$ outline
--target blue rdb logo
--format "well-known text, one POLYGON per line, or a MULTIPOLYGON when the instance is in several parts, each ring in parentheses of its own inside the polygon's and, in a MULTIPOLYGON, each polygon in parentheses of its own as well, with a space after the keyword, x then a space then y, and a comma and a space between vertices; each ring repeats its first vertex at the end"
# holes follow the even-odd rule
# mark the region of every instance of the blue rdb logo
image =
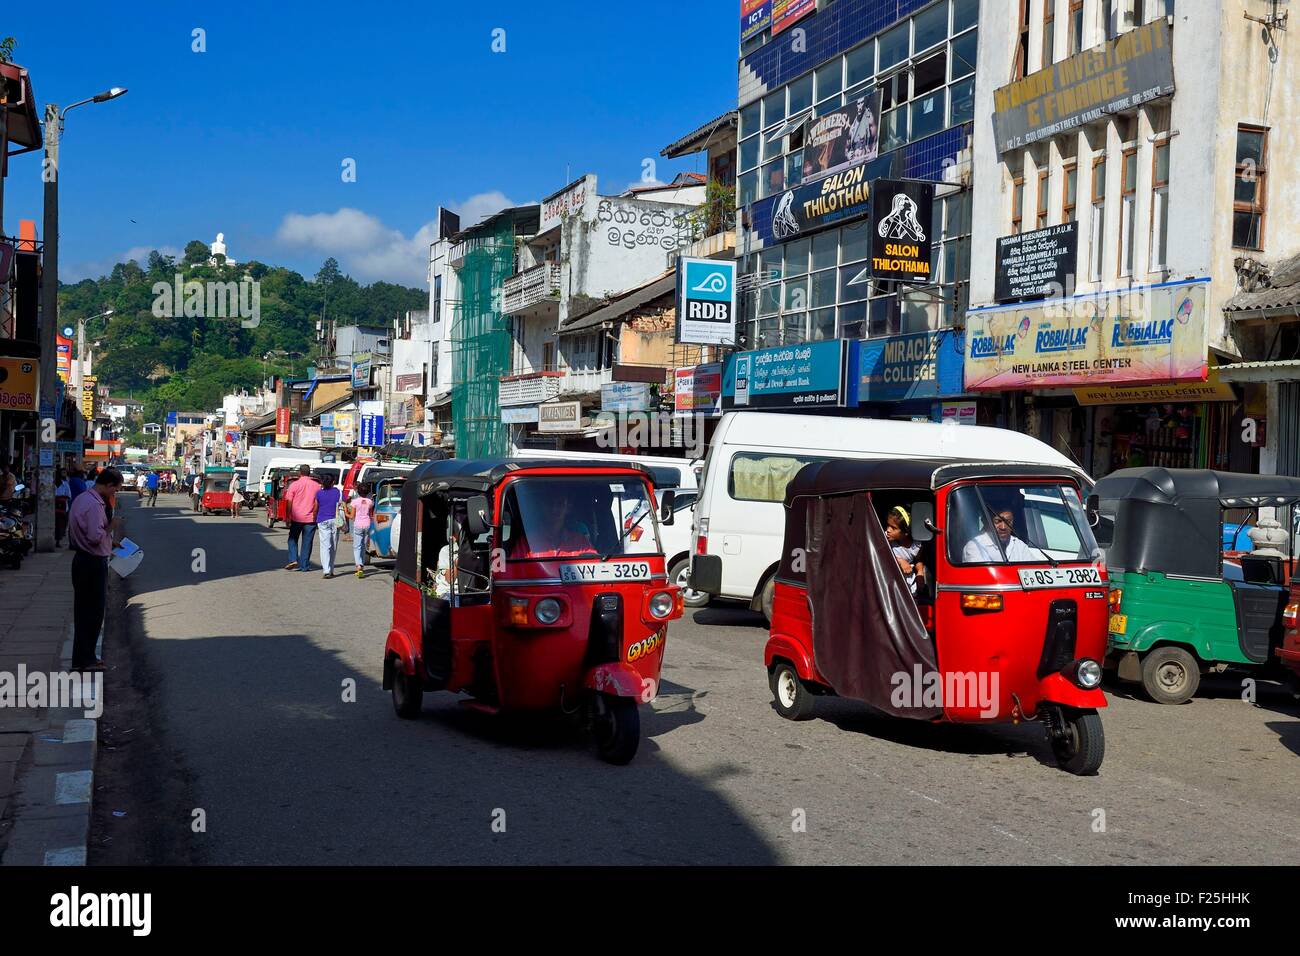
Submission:
POLYGON ((685 270, 685 293, 687 298, 710 301, 731 302, 735 271, 735 264, 705 260, 697 262, 687 262, 685 270))

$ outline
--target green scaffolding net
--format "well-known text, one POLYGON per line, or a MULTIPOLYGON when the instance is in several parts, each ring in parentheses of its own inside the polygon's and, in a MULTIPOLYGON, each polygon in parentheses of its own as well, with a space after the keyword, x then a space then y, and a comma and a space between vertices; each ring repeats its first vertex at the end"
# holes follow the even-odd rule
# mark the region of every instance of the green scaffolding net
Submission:
POLYGON ((452 346, 453 361, 452 414, 457 458, 501 457, 508 453, 508 432, 500 418, 498 391, 500 378, 511 373, 511 339, 509 318, 501 311, 501 286, 514 269, 514 228, 511 216, 502 216, 491 230, 465 238, 466 254, 457 269, 461 295, 459 303, 453 306, 452 346))

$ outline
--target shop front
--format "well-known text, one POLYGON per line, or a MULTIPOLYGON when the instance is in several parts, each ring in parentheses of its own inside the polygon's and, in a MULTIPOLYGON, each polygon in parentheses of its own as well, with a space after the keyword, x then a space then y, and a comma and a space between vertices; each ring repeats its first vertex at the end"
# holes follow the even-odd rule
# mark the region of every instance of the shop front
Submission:
MULTIPOLYGON (((860 406, 873 417, 940 422, 950 420, 963 424, 987 423, 988 412, 981 418, 979 404, 973 396, 966 396, 963 387, 963 351, 961 334, 951 329, 868 339, 858 343, 858 389, 860 406)), ((985 401, 985 410, 996 404, 985 401)))
POLYGON ((1095 478, 1123 467, 1143 465, 1250 470, 1251 461, 1228 438, 1245 411, 1241 396, 1211 367, 1206 346, 1206 278, 1069 297, 969 309, 963 362, 967 392, 1001 397, 1008 426, 1032 435, 1079 462, 1095 478))

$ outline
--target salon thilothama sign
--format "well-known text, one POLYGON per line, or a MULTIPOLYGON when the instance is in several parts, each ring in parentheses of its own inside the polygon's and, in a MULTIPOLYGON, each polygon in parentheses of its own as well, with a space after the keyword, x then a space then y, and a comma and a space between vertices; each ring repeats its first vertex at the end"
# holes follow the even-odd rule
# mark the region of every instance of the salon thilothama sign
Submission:
POLYGON ((1083 51, 994 92, 994 128, 999 152, 1007 152, 1083 125, 1111 113, 1122 111, 1173 93, 1172 27, 1162 18, 1136 28, 1092 50, 1083 51))
POLYGON ((1067 298, 968 310, 964 374, 966 391, 1206 380, 1206 278, 1067 298))

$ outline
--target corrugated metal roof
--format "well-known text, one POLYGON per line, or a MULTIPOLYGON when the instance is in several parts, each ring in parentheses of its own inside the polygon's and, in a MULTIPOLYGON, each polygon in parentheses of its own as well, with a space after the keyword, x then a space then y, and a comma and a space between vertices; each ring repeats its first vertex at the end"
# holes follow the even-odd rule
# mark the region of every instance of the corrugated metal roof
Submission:
POLYGON ((1252 291, 1238 292, 1227 300, 1222 308, 1225 313, 1270 310, 1300 310, 1300 254, 1280 261, 1268 277, 1269 287, 1252 291))
POLYGON ((1219 366, 1215 370, 1221 381, 1279 381, 1300 380, 1300 359, 1243 362, 1219 366))
POLYGON ((737 122, 738 110, 732 109, 705 124, 661 150, 661 155, 668 158, 673 158, 697 152, 706 146, 708 140, 716 130, 730 126, 734 127, 737 122))
POLYGON ((676 293, 676 271, 672 270, 644 285, 628 292, 606 305, 570 321, 559 329, 560 334, 589 330, 600 326, 607 322, 613 322, 659 298, 676 293))

